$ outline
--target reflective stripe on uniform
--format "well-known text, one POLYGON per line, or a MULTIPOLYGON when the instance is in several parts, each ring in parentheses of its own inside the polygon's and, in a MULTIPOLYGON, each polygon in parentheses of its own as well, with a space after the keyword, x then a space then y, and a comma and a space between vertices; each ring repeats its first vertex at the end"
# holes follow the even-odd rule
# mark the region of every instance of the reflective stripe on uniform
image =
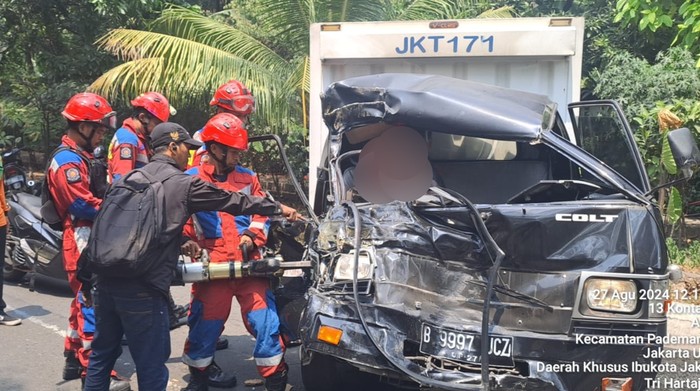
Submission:
POLYGON ((265 225, 267 225, 263 222, 258 221, 254 221, 250 224, 249 228, 254 229, 265 229, 265 225))
POLYGON ((257 366, 263 366, 267 367, 272 366, 276 366, 280 364, 282 360, 284 353, 280 353, 280 354, 270 357, 255 357, 255 361, 257 366))
POLYGON ((69 327, 66 332, 66 337, 69 339, 74 340, 78 340, 79 338, 79 336, 78 331, 69 327))
POLYGON ((91 350, 91 341, 89 340, 82 340, 82 346, 84 350, 91 350))
POLYGON ((182 362, 188 365, 189 366, 197 368, 205 368, 211 364, 213 360, 213 357, 207 357, 199 359, 193 359, 188 356, 189 355, 183 354, 182 357, 182 362))

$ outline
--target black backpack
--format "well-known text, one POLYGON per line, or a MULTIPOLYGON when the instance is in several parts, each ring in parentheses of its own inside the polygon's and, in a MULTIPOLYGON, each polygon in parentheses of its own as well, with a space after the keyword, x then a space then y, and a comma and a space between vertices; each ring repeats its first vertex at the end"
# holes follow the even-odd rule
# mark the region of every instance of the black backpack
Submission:
POLYGON ((63 219, 58 213, 48 188, 48 175, 50 165, 56 155, 62 151, 69 150, 73 150, 87 166, 90 177, 90 190, 97 198, 103 198, 107 184, 107 169, 101 161, 87 159, 80 153, 67 146, 62 145, 54 150, 47 162, 44 179, 41 192, 41 207, 40 212, 43 222, 47 224, 51 229, 58 231, 63 231, 63 219))
POLYGON ((87 270, 95 274, 113 277, 137 277, 151 270, 161 251, 163 234, 167 226, 166 213, 166 196, 162 182, 178 173, 169 172, 159 179, 141 169, 134 169, 109 188, 93 225, 87 246, 84 251, 87 270))

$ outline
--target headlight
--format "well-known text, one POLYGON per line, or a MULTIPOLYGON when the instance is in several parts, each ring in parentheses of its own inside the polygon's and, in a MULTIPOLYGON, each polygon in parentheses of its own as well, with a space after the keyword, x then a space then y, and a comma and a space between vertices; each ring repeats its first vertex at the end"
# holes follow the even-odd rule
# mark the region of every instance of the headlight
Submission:
POLYGON ((635 282, 630 280, 591 278, 585 282, 584 291, 588 307, 593 310, 613 312, 630 313, 634 312, 637 307, 637 288, 635 282))
MULTIPOLYGON (((355 263, 355 250, 351 250, 348 254, 341 254, 336 261, 334 271, 333 278, 335 281, 342 280, 353 280, 353 271, 355 263)), ((357 275, 358 280, 361 279, 371 279, 373 272, 373 267, 374 265, 371 257, 368 251, 364 250, 360 250, 357 275)))

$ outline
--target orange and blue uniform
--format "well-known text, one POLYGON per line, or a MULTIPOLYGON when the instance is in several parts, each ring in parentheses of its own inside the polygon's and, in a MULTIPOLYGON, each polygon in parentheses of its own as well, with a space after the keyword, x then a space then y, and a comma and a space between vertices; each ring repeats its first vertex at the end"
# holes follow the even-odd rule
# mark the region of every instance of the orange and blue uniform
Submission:
POLYGON ((84 307, 82 297, 79 293, 81 284, 77 278, 77 262, 81 252, 87 243, 93 221, 97 214, 102 200, 94 196, 90 190, 90 171, 86 161, 92 158, 91 154, 79 148, 74 141, 67 136, 63 136, 61 145, 70 149, 61 150, 53 156, 47 172, 48 188, 58 213, 63 219, 63 238, 62 245, 64 269, 67 273, 69 284, 75 296, 71 302, 69 318, 69 327, 65 341, 65 350, 74 352, 83 367, 87 367, 95 323, 93 307, 84 307))
POLYGON ((127 118, 122 125, 115 133, 109 145, 108 162, 108 179, 110 183, 117 180, 133 169, 145 166, 149 161, 152 154, 147 142, 146 137, 141 130, 142 126, 135 118, 127 118))
MULTIPOLYGON (((190 330, 185 346, 182 360, 191 367, 206 368, 213 360, 217 339, 221 334, 230 313, 232 297, 236 297, 240 305, 242 318, 247 330, 257 339, 253 355, 259 372, 264 378, 287 369, 284 359, 285 348, 279 332, 280 325, 274 298, 268 278, 256 278, 248 277, 235 280, 219 280, 202 283, 194 283, 192 287, 192 300, 188 322, 190 330)), ((267 217, 256 215, 233 216, 222 212, 197 212, 185 227, 184 233, 209 252, 210 262, 225 262, 243 259, 239 247, 241 235, 248 235, 252 240, 256 247, 262 247, 266 243, 269 224, 267 217)), ((191 168, 187 173, 212 183, 223 189, 251 195, 265 197, 255 172, 237 165, 234 170, 221 177, 214 174, 215 166, 206 164, 191 168)), ((250 259, 259 259, 261 255, 257 251, 250 259)))

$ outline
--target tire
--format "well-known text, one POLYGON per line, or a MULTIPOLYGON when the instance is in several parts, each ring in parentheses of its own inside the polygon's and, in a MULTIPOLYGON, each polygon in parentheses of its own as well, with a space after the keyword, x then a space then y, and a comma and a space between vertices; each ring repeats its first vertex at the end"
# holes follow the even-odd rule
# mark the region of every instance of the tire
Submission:
POLYGON ((14 266, 12 266, 12 261, 5 255, 5 261, 2 265, 2 277, 8 282, 20 282, 24 277, 27 273, 20 270, 15 270, 14 266))
MULTIPOLYGON (((306 365, 301 359, 301 375, 304 386, 307 391, 325 391, 329 390, 340 391, 352 391, 360 389, 374 390, 381 386, 377 376, 363 372, 351 365, 333 357, 315 352, 307 352, 310 356, 310 360, 306 365)), ((301 355, 303 355, 303 345, 299 350, 301 355)))
MULTIPOLYGON (((313 352, 309 352, 310 356, 310 360, 305 366, 302 360, 301 369, 301 373, 302 381, 306 390, 311 391, 319 391, 343 389, 341 377, 336 365, 336 361, 333 357, 313 352)), ((299 347, 300 355, 302 354, 303 347, 299 347)))
POLYGON ((18 282, 22 281, 27 272, 15 270, 13 261, 12 260, 12 253, 14 249, 14 246, 8 243, 5 247, 5 253, 3 265, 3 279, 8 282, 18 282))

